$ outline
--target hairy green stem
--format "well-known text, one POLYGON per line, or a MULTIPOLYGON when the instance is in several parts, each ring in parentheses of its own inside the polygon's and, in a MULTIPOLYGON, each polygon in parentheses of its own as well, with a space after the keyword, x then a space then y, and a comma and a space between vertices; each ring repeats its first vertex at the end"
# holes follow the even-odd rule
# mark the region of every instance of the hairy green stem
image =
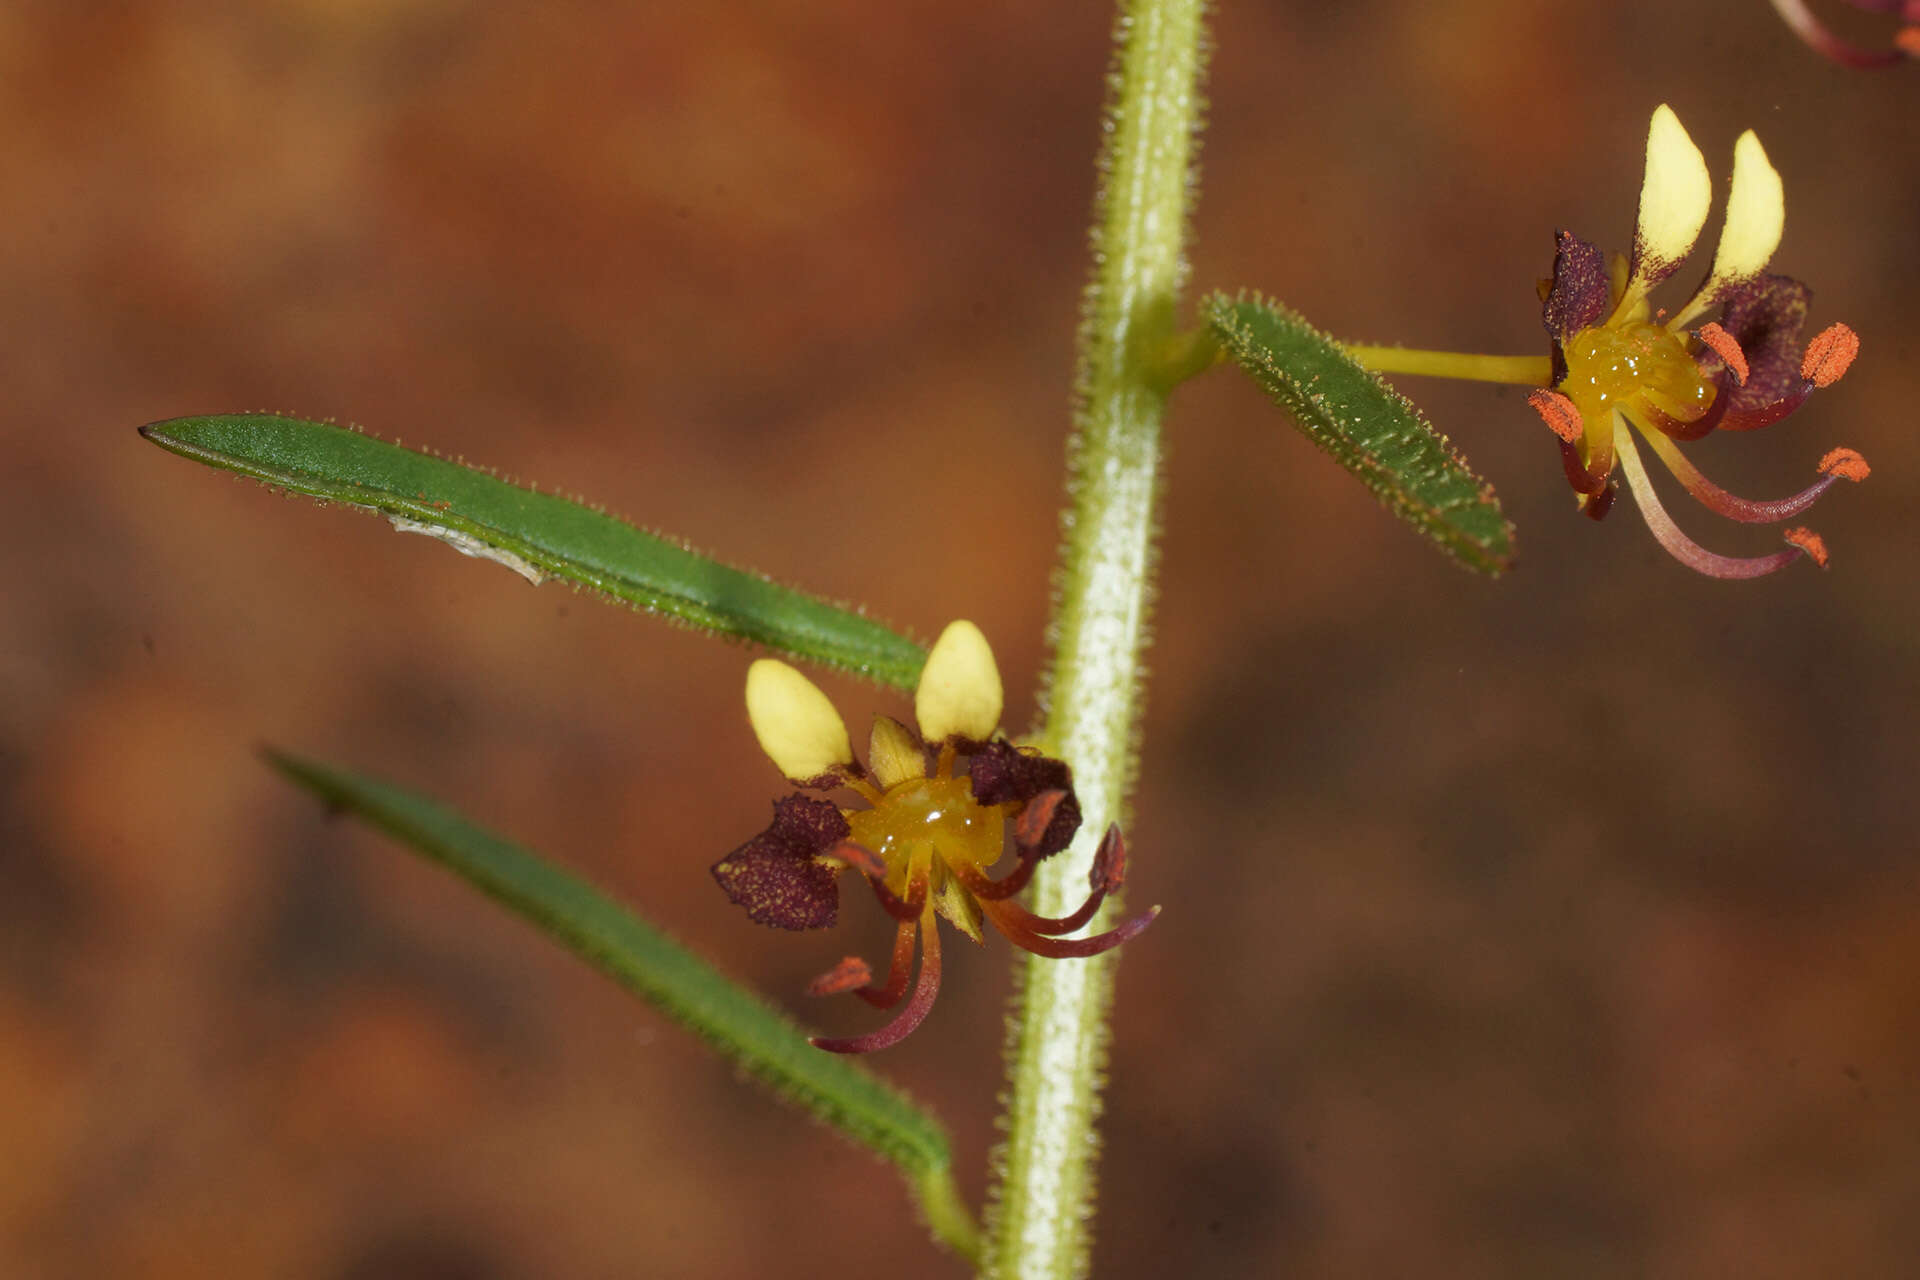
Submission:
MULTIPOLYGON (((1051 637, 1054 648, 1040 746, 1071 763, 1086 821, 1074 846, 1044 863, 1034 881, 1032 906, 1043 915, 1063 914, 1084 897, 1094 849, 1109 823, 1122 820, 1133 779, 1156 532, 1162 420, 1169 383, 1165 366, 1184 266, 1203 65, 1202 0, 1120 0, 1114 85, 1093 230, 1093 265, 1080 336, 1077 421, 1068 452, 1068 502, 1051 637)), ((1107 1026, 1117 952, 1086 960, 1023 959, 1009 1034, 1008 1104, 989 1211, 988 1276, 1064 1280, 1087 1270, 1107 1026)))

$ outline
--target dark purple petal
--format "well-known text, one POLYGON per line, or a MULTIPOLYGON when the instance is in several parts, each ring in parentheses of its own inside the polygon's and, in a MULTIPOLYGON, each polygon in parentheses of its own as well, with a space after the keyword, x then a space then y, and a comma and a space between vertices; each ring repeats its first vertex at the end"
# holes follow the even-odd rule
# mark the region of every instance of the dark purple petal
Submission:
POLYGON ((830 927, 837 919, 837 869, 814 860, 849 836, 851 830, 836 805, 796 793, 774 803, 775 817, 768 829, 714 865, 712 874, 732 902, 744 908, 755 922, 791 930, 830 927))
POLYGON ((1047 791, 1064 791, 1045 830, 1034 844, 1021 850, 1023 857, 1044 858, 1065 848, 1079 827, 1083 815, 1072 791, 1071 767, 1061 761, 1017 748, 1002 739, 986 745, 980 752, 972 756, 969 770, 974 798, 983 805, 1026 803, 1047 791))
POLYGON ((1033 750, 1021 750, 1005 740, 997 740, 983 746, 970 758, 969 771, 974 799, 984 805, 1026 802, 1043 791, 1056 789, 1071 790, 1071 768, 1061 761, 1046 757, 1033 750))
MULTIPOLYGON (((1734 384, 1730 377, 1723 384, 1728 413, 1739 413, 1781 400, 1800 390, 1802 345, 1800 335, 1809 307, 1811 291, 1805 284, 1784 275, 1765 274, 1730 288, 1722 297, 1723 315, 1720 322, 1739 344, 1750 367, 1745 384, 1734 384)), ((1696 358, 1704 376, 1717 379, 1727 366, 1717 355, 1708 350, 1696 358)))
POLYGON ((1556 251, 1551 284, 1543 303, 1543 324, 1556 345, 1563 344, 1576 333, 1601 322, 1611 306, 1610 279, 1604 253, 1595 245, 1567 232, 1556 232, 1556 251))

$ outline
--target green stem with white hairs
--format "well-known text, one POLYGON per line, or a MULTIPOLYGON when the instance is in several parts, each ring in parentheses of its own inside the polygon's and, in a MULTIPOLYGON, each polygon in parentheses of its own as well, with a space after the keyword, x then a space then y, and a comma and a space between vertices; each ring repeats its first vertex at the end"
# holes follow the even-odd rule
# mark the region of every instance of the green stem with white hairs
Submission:
MULTIPOLYGON (((1204 54, 1202 0, 1122 0, 1116 31, 1118 48, 1093 235, 1093 269, 1081 328, 1077 420, 1068 452, 1068 505, 1051 638, 1054 648, 1040 748, 1071 763, 1085 822, 1073 846, 1043 863, 1034 880, 1031 906, 1042 915, 1063 914, 1084 897, 1095 848, 1109 823, 1122 821, 1133 781, 1157 526, 1162 421, 1170 382, 1163 368, 1184 276, 1204 54)), ((1013 1280, 1061 1280, 1086 1273, 1095 1182, 1096 1130, 1117 951, 1097 958, 1064 961, 1022 957, 1010 1029, 1008 1101, 990 1208, 986 1274, 1013 1280)))

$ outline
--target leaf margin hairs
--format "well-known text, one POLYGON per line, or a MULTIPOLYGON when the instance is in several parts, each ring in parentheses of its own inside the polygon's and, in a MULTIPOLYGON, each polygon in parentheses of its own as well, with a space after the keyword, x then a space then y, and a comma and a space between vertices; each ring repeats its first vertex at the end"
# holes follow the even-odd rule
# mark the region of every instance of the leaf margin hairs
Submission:
POLYGON ((1375 373, 1349 357, 1337 342, 1282 304, 1246 290, 1233 297, 1217 291, 1202 299, 1200 315, 1228 358, 1292 417, 1301 431, 1364 484, 1389 510, 1429 539, 1459 565, 1496 577, 1513 566, 1514 528, 1502 513, 1491 485, 1474 473, 1447 437, 1437 431, 1413 403, 1375 373))
POLYGON ((860 610, 833 603, 700 553, 681 541, 646 530, 590 505, 507 480, 485 469, 385 440, 362 430, 275 413, 190 415, 146 424, 138 433, 169 452, 325 502, 337 502, 382 514, 404 531, 432 533, 465 553, 495 560, 530 578, 529 568, 674 622, 762 645, 770 650, 910 691, 925 657, 924 647, 860 610))
POLYGON ((464 880, 715 1049, 774 1093, 898 1167, 934 1237, 971 1261, 979 1256, 980 1232, 953 1179, 950 1139, 938 1119, 857 1060, 822 1052, 782 1013, 749 988, 738 985, 658 927, 571 872, 473 823, 445 805, 392 784, 265 746, 259 750, 265 764, 325 804, 331 812, 351 814, 464 880))

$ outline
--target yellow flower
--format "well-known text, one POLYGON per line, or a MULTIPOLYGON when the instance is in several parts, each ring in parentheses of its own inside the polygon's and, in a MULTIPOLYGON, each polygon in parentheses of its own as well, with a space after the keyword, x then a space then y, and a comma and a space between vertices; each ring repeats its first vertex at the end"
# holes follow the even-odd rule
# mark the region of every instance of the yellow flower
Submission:
POLYGON ((1805 555, 1824 565, 1827 553, 1819 536, 1801 527, 1786 530, 1787 548, 1764 557, 1734 558, 1707 551, 1681 532, 1664 509, 1637 450, 1636 432, 1695 499, 1722 516, 1746 523, 1775 523, 1800 514, 1838 480, 1861 481, 1870 471, 1863 457, 1849 448, 1830 449, 1817 465, 1821 478, 1801 492, 1772 502, 1741 499, 1708 480, 1678 446, 1714 431, 1751 431, 1778 421, 1843 374, 1859 349, 1858 337, 1843 323, 1830 326, 1803 347, 1800 337, 1811 295, 1804 283, 1765 271, 1784 229, 1783 185, 1753 131, 1738 138, 1723 230, 1706 277, 1673 315, 1654 308, 1649 295, 1691 256, 1708 217, 1712 185, 1705 161, 1670 108, 1663 105, 1652 116, 1632 256, 1609 255, 1577 236, 1560 231, 1552 278, 1542 282, 1543 320, 1552 344, 1547 361, 1353 346, 1348 351, 1375 369, 1534 384, 1528 400, 1559 440, 1565 472, 1585 513, 1597 520, 1611 509, 1617 464, 1657 541, 1681 562, 1710 577, 1745 578, 1772 572, 1805 555))
POLYGON ((1140 933, 1157 915, 1158 907, 1094 937, 1062 938, 1085 925, 1124 877, 1124 846, 1117 828, 1109 828, 1096 854, 1087 901, 1067 918, 1038 917, 1011 901, 1041 860, 1065 848, 1082 823, 1067 764, 1014 746, 998 733, 1004 693, 987 639, 972 622, 956 621, 947 627, 930 652, 914 697, 918 735, 890 717, 875 717, 865 768, 855 758, 844 722, 825 695, 801 673, 778 660, 760 659, 749 668, 746 696, 750 721, 764 752, 794 785, 822 792, 844 787, 867 802, 849 809, 797 792, 776 802, 770 828, 718 862, 712 870, 723 891, 756 922, 794 930, 828 927, 838 920, 838 874, 850 868, 867 879, 884 909, 899 922, 887 981, 876 985, 867 962, 851 956, 809 986, 810 994, 854 993, 877 1007, 890 1008, 904 997, 916 948, 923 952, 913 996, 890 1024, 866 1036, 812 1041, 834 1052, 865 1052, 895 1044, 922 1022, 939 990, 941 955, 935 916, 942 916, 979 943, 983 918, 1022 949, 1053 958, 1094 956, 1140 933), (1005 852, 1010 829, 1016 865, 998 880, 987 874, 1005 852))

